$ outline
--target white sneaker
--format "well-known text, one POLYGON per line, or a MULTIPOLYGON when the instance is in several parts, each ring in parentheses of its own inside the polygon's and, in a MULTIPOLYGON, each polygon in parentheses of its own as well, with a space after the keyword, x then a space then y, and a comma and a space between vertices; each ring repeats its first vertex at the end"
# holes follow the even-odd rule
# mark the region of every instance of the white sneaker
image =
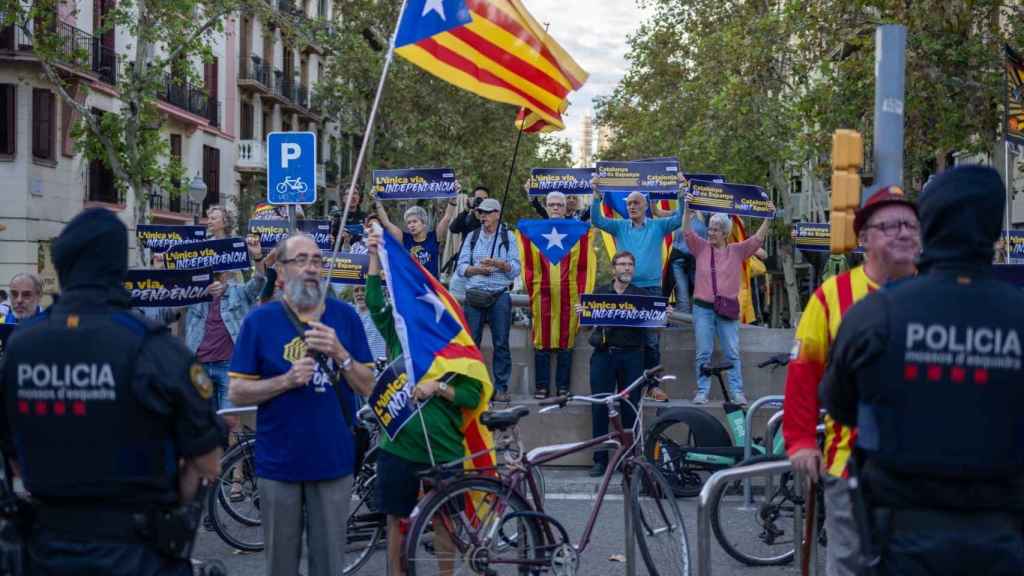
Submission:
POLYGON ((694 398, 692 402, 695 404, 707 404, 708 400, 708 393, 703 391, 698 391, 694 398))
POLYGON ((748 401, 745 395, 742 391, 736 391, 731 393, 731 397, 733 402, 737 404, 743 405, 747 405, 748 401))

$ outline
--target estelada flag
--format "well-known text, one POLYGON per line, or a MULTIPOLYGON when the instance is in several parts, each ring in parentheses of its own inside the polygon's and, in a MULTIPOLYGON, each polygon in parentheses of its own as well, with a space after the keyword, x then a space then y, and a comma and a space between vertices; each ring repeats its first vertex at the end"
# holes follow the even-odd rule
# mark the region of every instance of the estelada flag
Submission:
MULTIPOLYGON (((439 378, 448 373, 462 374, 480 381, 482 385, 481 399, 475 409, 462 409, 462 429, 466 456, 493 447, 493 439, 489 430, 480 424, 479 417, 488 407, 493 391, 493 385, 479 349, 472 338, 461 307, 439 282, 389 234, 382 234, 383 243, 379 250, 381 265, 388 281, 386 285, 391 298, 395 326, 404 354, 407 374, 416 382, 439 378)), ((493 453, 487 452, 465 463, 466 468, 488 468, 494 465, 493 453)))
POLYGON ((536 349, 572 349, 579 327, 579 320, 574 308, 579 301, 580 294, 592 292, 596 277, 596 265, 594 261, 588 224, 573 219, 547 219, 543 220, 520 220, 518 224, 520 248, 522 259, 521 273, 530 303, 533 342, 536 349))
POLYGON ((1024 61, 1008 44, 1005 48, 1006 74, 1006 102, 1005 135, 1007 139, 1015 143, 1024 145, 1024 61))
POLYGON ((559 115, 568 107, 567 94, 582 87, 588 75, 527 11, 520 0, 408 0, 400 21, 395 42, 396 53, 439 78, 488 99, 527 108, 547 123, 559 129, 565 128, 559 115))

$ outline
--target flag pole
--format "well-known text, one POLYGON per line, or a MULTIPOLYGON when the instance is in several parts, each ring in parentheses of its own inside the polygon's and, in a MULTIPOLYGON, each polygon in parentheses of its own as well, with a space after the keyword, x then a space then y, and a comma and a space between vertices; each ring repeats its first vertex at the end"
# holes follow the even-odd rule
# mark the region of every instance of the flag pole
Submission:
POLYGON ((390 39, 386 56, 376 92, 368 118, 359 153, 353 170, 352 179, 346 197, 344 208, 333 247, 332 256, 328 264, 327 273, 321 293, 320 306, 323 306, 331 282, 336 259, 341 246, 341 241, 351 206, 351 201, 360 176, 382 96, 388 71, 393 60, 397 35, 409 0, 403 0, 395 27, 390 39))
POLYGON ((1009 264, 1011 247, 1010 242, 1011 214, 1013 205, 1010 167, 1009 125, 1010 110, 1009 104, 1011 53, 1008 43, 1004 48, 1004 175, 1004 181, 1006 197, 1005 223, 1004 230, 1004 242, 1005 262, 1009 264))
POLYGON ((491 246, 490 258, 494 257, 495 250, 498 243, 498 234, 501 230, 503 214, 510 188, 511 179, 512 179, 522 136, 525 128, 526 123, 524 119, 520 124, 516 139, 513 153, 507 177, 503 196, 499 210, 499 215, 498 228, 495 234, 495 238, 491 246))

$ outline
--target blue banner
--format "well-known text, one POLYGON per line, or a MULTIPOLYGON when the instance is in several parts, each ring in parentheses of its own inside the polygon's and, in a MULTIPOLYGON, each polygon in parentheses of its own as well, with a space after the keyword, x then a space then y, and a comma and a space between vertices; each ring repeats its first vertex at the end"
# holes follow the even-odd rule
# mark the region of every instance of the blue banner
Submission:
POLYGON ((544 220, 519 220, 518 225, 519 232, 528 240, 537 247, 541 254, 552 264, 559 264, 571 251, 583 235, 587 234, 590 224, 573 219, 546 219, 544 220))
POLYGON ((726 182, 726 178, 723 175, 706 173, 693 173, 691 174, 683 174, 683 177, 686 182, 690 182, 694 180, 698 180, 718 183, 722 183, 726 182))
POLYGON ((251 265, 246 244, 242 238, 234 238, 216 239, 174 247, 166 252, 166 265, 168 270, 191 270, 209 268, 214 272, 249 269, 251 265))
MULTIPOLYGON (((830 223, 822 223, 798 222, 793 224, 791 232, 791 239, 795 247, 800 250, 806 252, 821 252, 826 253, 831 251, 830 223)), ((859 246, 851 252, 859 254, 863 252, 863 248, 859 246)))
POLYGON ((1010 230, 1007 234, 1006 230, 1001 237, 1005 239, 1008 235, 1009 244, 1006 248, 1007 256, 1007 263, 1012 264, 1024 264, 1024 230, 1010 230))
POLYGON ((580 326, 652 328, 664 327, 667 323, 668 299, 664 297, 646 296, 630 294, 581 294, 580 304, 583 308, 580 317, 580 326))
POLYGON ((993 271, 996 278, 1000 280, 1014 285, 1020 288, 1024 289, 1024 265, 1016 264, 1009 264, 1005 265, 993 265, 993 271))
POLYGON ((596 164, 596 172, 602 192, 627 192, 642 191, 652 200, 673 200, 679 197, 678 161, 674 158, 645 161, 603 161, 596 164))
MULTIPOLYGON (((283 239, 289 236, 289 224, 287 220, 249 220, 249 235, 259 235, 261 247, 265 252, 273 248, 283 239)), ((330 222, 326 220, 297 220, 296 225, 297 230, 313 236, 320 250, 328 250, 332 249, 330 234, 330 222)))
POLYGON ((135 307, 169 307, 186 306, 211 300, 207 290, 212 280, 211 270, 130 269, 122 283, 131 296, 131 305, 135 307))
POLYGON ((142 247, 161 252, 180 244, 198 242, 206 239, 206 228, 202 226, 154 225, 138 224, 137 229, 137 235, 139 242, 142 247))
POLYGON ((436 168, 429 169, 374 170, 372 176, 373 186, 372 190, 377 200, 384 200, 439 198, 453 197, 456 193, 456 178, 452 168, 436 168))
POLYGON ((405 370, 405 361, 404 356, 396 359, 377 376, 375 386, 368 399, 368 403, 381 426, 390 439, 394 440, 399 432, 425 403, 419 405, 412 397, 412 391, 416 383, 411 380, 405 370))
POLYGON ((692 197, 688 204, 690 208, 706 212, 713 212, 760 218, 774 218, 774 212, 771 208, 771 202, 766 192, 758 186, 697 180, 689 181, 689 191, 692 197))
MULTIPOLYGON (((331 276, 331 284, 336 286, 353 285, 364 285, 366 280, 369 258, 368 254, 357 254, 345 252, 339 252, 331 276)), ((327 268, 330 264, 330 258, 327 256, 324 263, 324 269, 321 276, 326 276, 327 272, 327 268)))
POLYGON ((595 168, 532 168, 528 186, 528 196, 543 196, 550 192, 557 191, 567 195, 591 194, 591 180, 595 173, 595 168))

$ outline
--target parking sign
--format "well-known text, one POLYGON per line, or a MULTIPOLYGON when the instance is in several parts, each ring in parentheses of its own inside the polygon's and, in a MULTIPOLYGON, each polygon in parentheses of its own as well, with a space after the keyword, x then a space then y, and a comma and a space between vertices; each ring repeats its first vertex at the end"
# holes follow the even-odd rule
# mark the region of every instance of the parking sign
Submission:
POLYGON ((312 132, 273 132, 267 135, 267 201, 271 204, 311 204, 316 202, 317 191, 316 172, 316 134, 312 132))

